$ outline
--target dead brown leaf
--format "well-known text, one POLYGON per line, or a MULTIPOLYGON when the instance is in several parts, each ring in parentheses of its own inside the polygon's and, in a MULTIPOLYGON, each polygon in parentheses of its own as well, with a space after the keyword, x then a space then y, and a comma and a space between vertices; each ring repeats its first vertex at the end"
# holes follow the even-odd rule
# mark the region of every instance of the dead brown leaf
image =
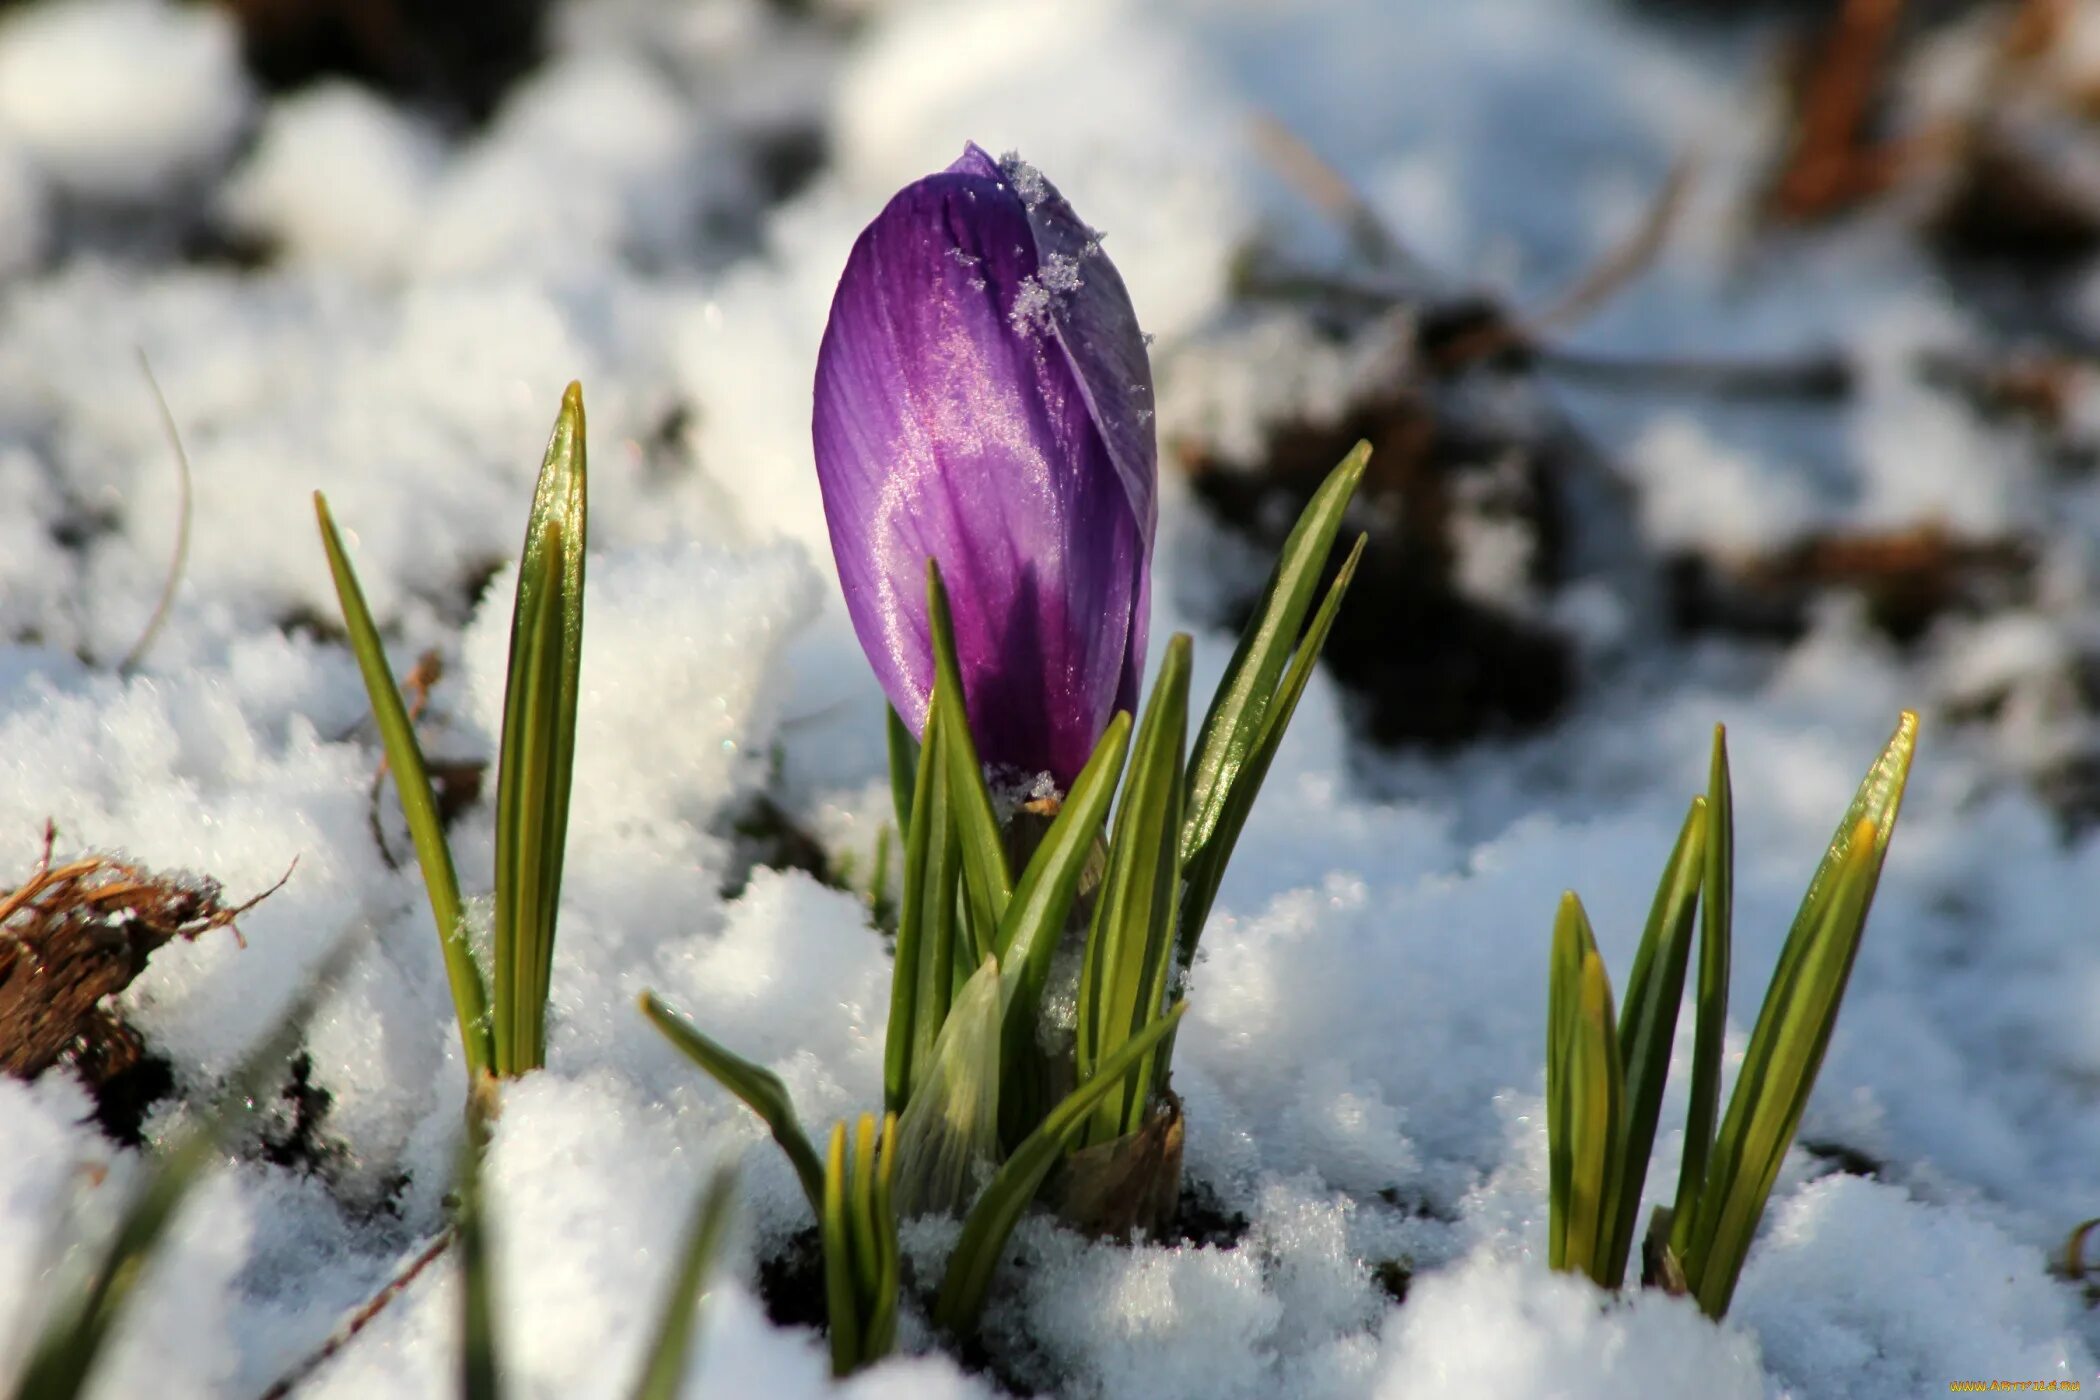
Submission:
POLYGON ((240 939, 235 919, 281 887, 291 874, 244 904, 228 905, 218 882, 202 876, 156 874, 110 855, 91 854, 54 865, 55 829, 47 822, 41 856, 27 881, 0 896, 0 1072, 32 1079, 63 1058, 72 1058, 96 1084, 137 1062, 138 1043, 104 1005, 105 999, 125 989, 144 969, 150 954, 174 939, 191 940, 223 927, 240 939))

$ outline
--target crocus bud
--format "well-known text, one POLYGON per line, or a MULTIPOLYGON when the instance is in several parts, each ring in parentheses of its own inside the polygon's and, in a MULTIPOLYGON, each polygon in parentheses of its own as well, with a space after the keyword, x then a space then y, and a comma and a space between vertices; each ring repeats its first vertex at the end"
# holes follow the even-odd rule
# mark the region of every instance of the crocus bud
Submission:
POLYGON ((916 734, 922 730, 934 673, 925 600, 925 560, 937 559, 950 596, 968 717, 984 762, 1070 783, 1115 711, 1135 708, 1145 649, 1157 475, 1149 359, 1125 287, 1094 234, 1039 172, 1011 157, 1000 163, 972 144, 951 167, 902 189, 856 240, 835 295, 816 368, 813 434, 817 470, 843 593, 859 639, 889 699, 916 734))

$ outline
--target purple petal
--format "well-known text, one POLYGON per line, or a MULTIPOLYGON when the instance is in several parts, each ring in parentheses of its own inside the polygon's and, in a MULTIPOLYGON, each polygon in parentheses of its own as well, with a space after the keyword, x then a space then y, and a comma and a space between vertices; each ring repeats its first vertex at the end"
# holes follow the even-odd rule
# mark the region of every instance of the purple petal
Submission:
MULTIPOLYGON (((1146 344, 1120 274, 1102 250, 1102 236, 1083 222, 1047 177, 1010 152, 996 167, 1014 186, 1026 208, 1040 264, 1068 267, 1076 284, 1058 295, 1048 325, 1068 355, 1149 544, 1156 524, 1156 439, 1153 427, 1154 397, 1146 344)), ((991 159, 972 143, 963 160, 988 165, 991 159)))
MULTIPOLYGON (((1100 337, 1093 303, 1114 292, 1142 369, 1143 345, 1107 258, 1090 253, 1084 276, 1101 274, 1104 291, 1086 299, 1039 250, 1041 225, 1006 175, 973 146, 954 167, 904 189, 857 240, 840 283, 818 360, 813 428, 821 489, 850 616, 888 695, 915 730, 921 726, 932 672, 922 590, 926 557, 939 559, 951 596, 972 727, 985 760, 1070 781, 1115 709, 1132 704, 1142 659, 1154 501, 1149 476, 1134 488, 1124 462, 1151 466, 1149 417, 1136 447, 1121 407, 1104 413, 1099 366, 1119 362, 1096 349, 1070 350, 1100 337)), ((1058 200, 1048 219, 1054 244, 1063 222, 1082 229, 1058 200)))
MULTIPOLYGON (((1052 182, 1011 152, 996 165, 1024 200, 1041 265, 1070 268, 1078 284, 1058 296, 1048 326, 1066 352, 1143 533, 1145 558, 1149 559, 1155 534, 1157 465, 1153 386, 1146 344, 1120 273, 1102 250, 1102 237, 1078 217, 1052 182)), ((1146 650, 1149 615, 1149 568, 1140 582, 1141 597, 1133 612, 1117 709, 1135 712, 1146 650)), ((971 142, 963 158, 990 165, 990 157, 971 142)))
POLYGON ((998 182, 1005 178, 998 162, 973 141, 967 141, 962 155, 947 168, 947 173, 968 174, 998 182))

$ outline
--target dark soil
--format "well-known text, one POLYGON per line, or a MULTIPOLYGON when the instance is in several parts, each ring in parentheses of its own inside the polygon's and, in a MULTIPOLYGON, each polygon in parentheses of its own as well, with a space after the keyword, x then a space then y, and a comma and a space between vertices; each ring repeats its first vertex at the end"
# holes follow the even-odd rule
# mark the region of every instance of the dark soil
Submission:
MULTIPOLYGON (((1553 444, 1516 441, 1442 410, 1422 385, 1374 385, 1339 423, 1280 423, 1254 466, 1223 464, 1199 446, 1183 445, 1182 458, 1201 498, 1222 521, 1273 554, 1326 475, 1360 439, 1374 450, 1343 540, 1364 529, 1371 538, 1323 654, 1334 675, 1361 700, 1363 725, 1375 742, 1454 745, 1479 736, 1532 729, 1551 721, 1574 693, 1575 653, 1569 639, 1534 618, 1472 598, 1459 588, 1453 522, 1461 512, 1517 524, 1533 539, 1534 583, 1543 590, 1560 581, 1570 525, 1553 444)), ((1249 596, 1225 622, 1242 627, 1257 600, 1249 596)), ((1340 549, 1326 568, 1329 581, 1340 566, 1340 549)))
POLYGON ((1871 1179, 1886 1179, 1889 1169, 1887 1163, 1858 1148, 1831 1141, 1802 1139, 1800 1143, 1801 1149, 1820 1165, 1819 1175, 1841 1174, 1871 1179))
POLYGON ((149 1050, 135 1032, 112 1016, 109 1034, 84 1042, 74 1064, 95 1100, 95 1121, 108 1138, 123 1147, 144 1147, 143 1123, 150 1110, 174 1091, 172 1067, 166 1058, 149 1050))
POLYGON ((329 77, 350 78, 466 122, 484 121, 513 82, 542 58, 548 0, 218 0, 239 24, 247 67, 267 87, 283 91, 329 77))
POLYGON ((827 1310, 820 1236, 815 1224, 795 1235, 783 1252, 760 1260, 758 1285, 769 1319, 777 1326, 804 1326, 823 1332, 826 1326, 827 1310))

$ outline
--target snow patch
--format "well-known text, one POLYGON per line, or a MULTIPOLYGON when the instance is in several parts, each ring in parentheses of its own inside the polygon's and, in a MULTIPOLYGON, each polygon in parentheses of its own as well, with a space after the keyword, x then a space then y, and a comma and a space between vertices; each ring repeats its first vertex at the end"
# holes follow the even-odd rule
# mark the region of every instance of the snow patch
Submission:
POLYGON ((209 172, 226 154, 250 116, 252 95, 240 63, 233 21, 224 10, 152 0, 63 0, 16 10, 0 25, 0 130, 37 164, 50 181, 67 193, 93 199, 143 201, 209 172))

